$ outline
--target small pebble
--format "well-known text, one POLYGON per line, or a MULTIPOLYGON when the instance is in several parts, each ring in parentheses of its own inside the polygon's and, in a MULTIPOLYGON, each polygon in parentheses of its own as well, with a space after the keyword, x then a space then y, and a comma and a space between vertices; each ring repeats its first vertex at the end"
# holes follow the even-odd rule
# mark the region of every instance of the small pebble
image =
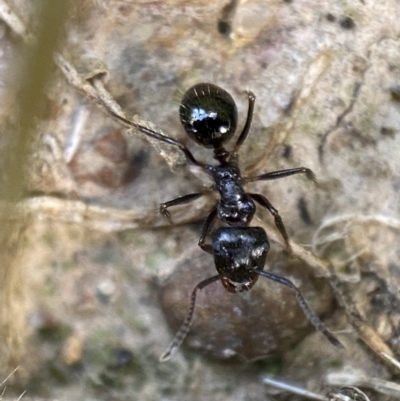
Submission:
MULTIPOLYGON (((250 360, 286 350, 303 339, 306 335, 314 330, 298 305, 294 294, 291 290, 277 283, 260 277, 258 281, 250 291, 234 294, 227 292, 219 281, 211 284, 198 292, 193 323, 185 344, 217 358, 225 359, 239 355, 250 360)), ((161 288, 160 296, 163 312, 172 330, 171 339, 185 319, 189 305, 190 295, 195 285, 203 280, 216 274, 211 256, 201 253, 197 258, 184 260, 161 288)), ((318 315, 329 312, 332 307, 332 297, 329 289, 324 280, 313 277, 311 270, 301 261, 287 258, 281 253, 274 255, 270 252, 266 269, 290 279, 296 283, 314 311, 318 315)))

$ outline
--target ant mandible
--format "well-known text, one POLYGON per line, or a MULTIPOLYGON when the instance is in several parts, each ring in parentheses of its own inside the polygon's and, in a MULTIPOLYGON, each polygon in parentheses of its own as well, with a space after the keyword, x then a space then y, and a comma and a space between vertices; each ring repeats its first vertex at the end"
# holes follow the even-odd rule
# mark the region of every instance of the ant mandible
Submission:
POLYGON ((237 127, 238 115, 236 105, 230 94, 218 86, 208 83, 199 83, 186 91, 180 105, 180 120, 189 137, 203 147, 213 149, 218 165, 211 165, 198 161, 184 144, 174 139, 159 133, 147 127, 140 125, 109 111, 112 116, 136 129, 147 136, 177 147, 184 153, 188 161, 204 170, 214 181, 213 187, 205 191, 186 195, 161 204, 160 211, 171 222, 170 207, 192 202, 212 191, 218 191, 220 196, 218 204, 212 209, 205 222, 198 243, 201 249, 213 256, 218 274, 204 280, 195 286, 191 296, 189 311, 181 327, 159 360, 167 361, 180 346, 188 334, 193 318, 197 292, 212 283, 219 280, 228 292, 234 293, 246 291, 252 288, 259 276, 272 280, 293 290, 299 305, 311 323, 335 346, 343 347, 337 338, 327 330, 321 321, 309 307, 298 288, 288 279, 263 270, 270 246, 265 230, 260 227, 248 227, 256 210, 255 202, 269 211, 274 218, 275 224, 289 248, 288 237, 285 227, 277 209, 261 194, 245 192, 244 184, 251 182, 277 179, 303 173, 309 180, 316 181, 315 175, 310 169, 303 167, 275 171, 252 177, 242 177, 238 164, 238 152, 248 135, 250 130, 256 96, 248 90, 248 111, 245 125, 234 146, 232 151, 227 151, 224 146, 233 136, 237 127), (213 230, 217 218, 227 225, 213 230), (209 235, 212 239, 211 245, 205 242, 209 235))

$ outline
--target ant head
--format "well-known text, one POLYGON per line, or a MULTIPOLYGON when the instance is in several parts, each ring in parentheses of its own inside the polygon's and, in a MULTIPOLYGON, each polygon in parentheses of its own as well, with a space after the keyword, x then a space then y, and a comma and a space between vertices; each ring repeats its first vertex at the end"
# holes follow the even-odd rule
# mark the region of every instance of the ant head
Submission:
POLYGON ((212 246, 214 259, 217 271, 221 277, 221 281, 225 288, 230 292, 240 292, 249 290, 256 283, 258 276, 257 271, 263 270, 269 248, 269 243, 265 231, 259 227, 221 227, 214 232, 212 246))
POLYGON ((197 143, 207 148, 218 148, 232 137, 236 129, 238 117, 237 110, 234 100, 229 93, 215 85, 207 83, 200 83, 187 90, 181 102, 180 109, 180 116, 181 122, 187 134, 197 143))
POLYGON ((247 281, 242 283, 243 282, 238 282, 230 280, 228 277, 223 277, 221 278, 221 282, 226 290, 231 293, 245 292, 251 289, 257 281, 259 276, 255 275, 257 274, 251 273, 248 277, 247 281))

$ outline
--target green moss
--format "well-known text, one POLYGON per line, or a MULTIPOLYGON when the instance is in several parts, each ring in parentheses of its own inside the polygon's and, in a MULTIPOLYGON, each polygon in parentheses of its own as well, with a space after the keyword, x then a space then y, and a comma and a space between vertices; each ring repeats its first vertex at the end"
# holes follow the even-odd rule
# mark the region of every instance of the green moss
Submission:
POLYGON ((257 371, 261 371, 270 375, 276 375, 280 373, 282 368, 283 363, 283 359, 278 355, 273 355, 266 358, 258 360, 254 362, 254 367, 257 371))
POLYGON ((117 240, 124 245, 136 247, 141 247, 145 245, 146 241, 138 230, 125 230, 127 231, 118 232, 116 236, 117 240))
POLYGON ((61 342, 67 338, 72 332, 72 328, 68 325, 60 322, 49 322, 41 327, 38 331, 38 333, 42 340, 47 341, 57 342, 61 342))
POLYGON ((150 271, 157 271, 159 267, 168 257, 166 253, 161 249, 157 252, 155 252, 151 254, 148 254, 145 260, 145 268, 149 270, 150 271))
POLYGON ((336 369, 341 369, 343 366, 343 360, 339 359, 332 359, 330 362, 330 367, 336 369))

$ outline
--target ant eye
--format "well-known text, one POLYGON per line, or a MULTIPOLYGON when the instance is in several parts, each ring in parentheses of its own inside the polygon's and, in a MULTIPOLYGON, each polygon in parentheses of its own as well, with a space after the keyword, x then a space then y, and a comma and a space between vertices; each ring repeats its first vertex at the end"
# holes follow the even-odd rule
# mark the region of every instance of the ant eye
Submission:
POLYGON ((236 129, 238 117, 235 102, 229 93, 213 84, 203 83, 194 86, 186 92, 181 102, 180 111, 180 116, 181 122, 187 134, 197 143, 207 148, 219 147, 223 143, 229 140, 233 135, 236 129))
POLYGON ((244 213, 249 214, 254 212, 255 208, 255 207, 254 203, 250 202, 246 202, 245 204, 244 202, 243 208, 244 209, 242 209, 244 213))

